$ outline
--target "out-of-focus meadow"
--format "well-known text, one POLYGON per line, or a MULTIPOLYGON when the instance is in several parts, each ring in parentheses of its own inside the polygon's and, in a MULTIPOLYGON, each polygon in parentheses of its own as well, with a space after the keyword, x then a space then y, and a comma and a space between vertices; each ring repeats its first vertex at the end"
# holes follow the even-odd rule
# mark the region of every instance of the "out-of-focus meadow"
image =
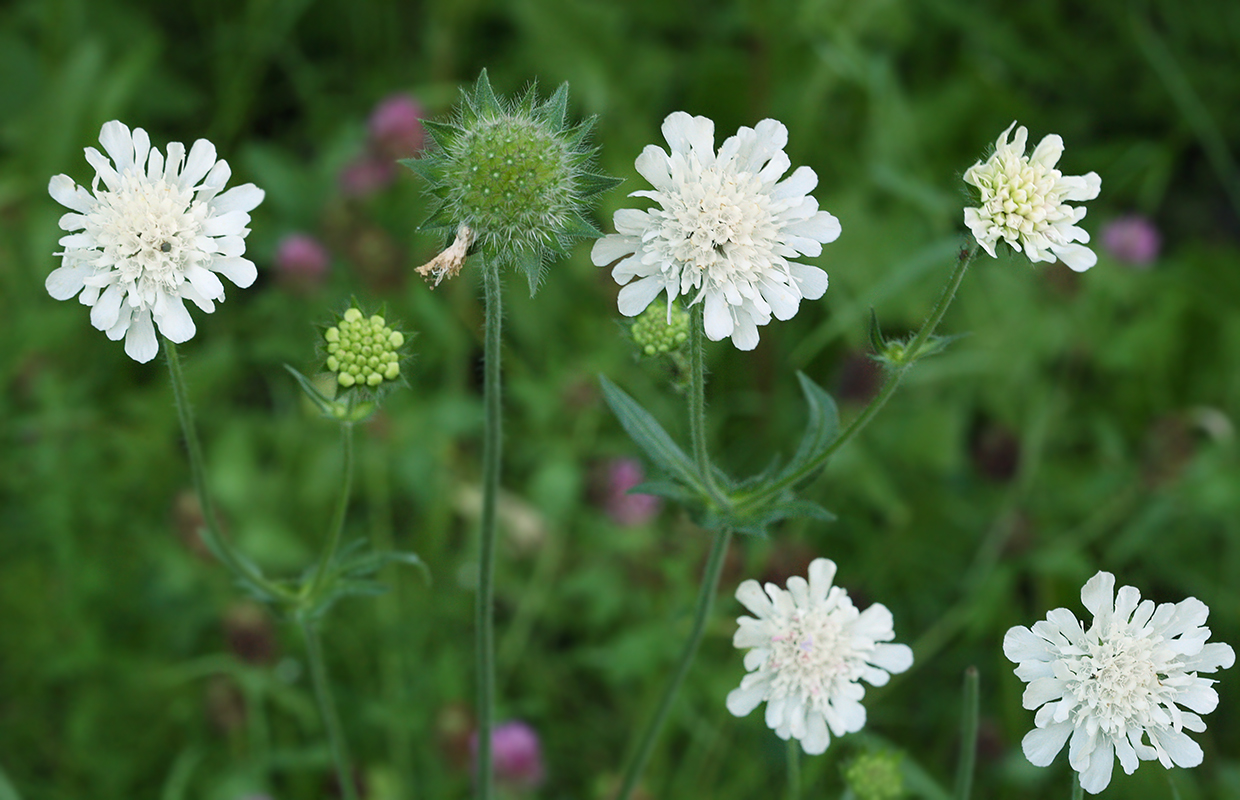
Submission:
MULTIPOLYGON (((791 160, 818 171, 817 200, 840 219, 844 234, 819 258, 832 287, 790 321, 764 327, 756 352, 711 345, 708 419, 719 458, 746 475, 794 445, 805 414, 793 370, 801 369, 835 394, 847 419, 875 389, 879 373, 866 355, 869 308, 897 335, 920 324, 964 241, 962 174, 1012 121, 1065 138, 1064 173, 1099 172, 1103 188, 1085 220, 1100 262, 1085 275, 1011 256, 978 259, 941 331, 973 334, 918 366, 882 415, 805 493, 840 516, 833 525, 800 519, 734 546, 702 652, 644 782, 648 798, 756 798, 780 794, 786 749, 756 714, 736 720, 723 705, 744 671, 731 642, 741 579, 785 580, 822 555, 861 603, 884 602, 917 663, 868 697, 869 726, 803 763, 808 797, 839 796, 841 766, 867 746, 904 750, 911 797, 937 798, 955 766, 962 670, 981 670, 982 732, 975 797, 1011 800, 1067 796, 1066 752, 1047 770, 1029 766, 1018 743, 1034 722, 1000 646, 1004 631, 1065 605, 1080 614, 1079 587, 1100 568, 1159 602, 1195 596, 1209 604, 1214 639, 1240 646, 1240 172, 1240 4, 1220 1, 978 3, 967 0, 600 1, 14 0, 0 7, 0 767, 24 800, 330 798, 330 766, 296 630, 242 597, 194 537, 196 509, 165 366, 135 363, 90 325, 86 308, 47 296, 61 210, 46 193, 50 175, 93 178, 81 154, 110 118, 148 129, 156 145, 209 137, 242 182, 266 189, 247 242, 260 279, 206 316, 181 350, 227 535, 272 574, 292 574, 310 564, 326 532, 340 464, 335 428, 315 417, 282 365, 315 370, 317 328, 354 295, 416 332, 408 382, 360 432, 349 536, 420 553, 434 577, 390 567, 388 595, 343 601, 323 629, 344 723, 368 799, 466 797, 472 696, 472 582, 481 442, 479 282, 471 271, 433 291, 411 271, 445 244, 416 230, 427 209, 418 179, 390 161, 413 153, 417 134, 376 136, 369 116, 387 97, 403 93, 440 118, 484 66, 500 92, 570 83, 573 118, 598 115, 599 168, 626 181, 601 199, 600 227, 641 187, 632 161, 674 109, 713 117, 719 138, 768 116, 788 124, 791 160), (312 247, 293 259, 280 242, 299 231, 323 243, 326 269, 312 247)), ((668 390, 665 367, 638 359, 615 309, 616 286, 583 244, 551 269, 534 300, 519 275, 507 276, 505 530, 497 580, 500 719, 525 719, 541 736, 548 779, 534 798, 602 798, 662 687, 687 628, 708 539, 674 509, 615 508, 616 460, 637 453, 599 397, 597 374, 609 375, 684 437, 683 399, 668 390)), ((1207 718, 1204 766, 1169 773, 1154 763, 1112 781, 1110 797, 1240 798, 1240 671, 1220 673, 1221 707, 1207 718)))

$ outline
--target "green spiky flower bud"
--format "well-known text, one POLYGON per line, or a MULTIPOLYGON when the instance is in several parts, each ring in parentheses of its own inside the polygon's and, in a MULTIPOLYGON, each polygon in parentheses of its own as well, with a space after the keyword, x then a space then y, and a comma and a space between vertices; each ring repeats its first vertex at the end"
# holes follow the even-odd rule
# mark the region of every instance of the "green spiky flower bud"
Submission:
POLYGON ((845 780, 859 800, 897 800, 905 796, 903 777, 900 764, 901 756, 896 753, 885 751, 868 751, 856 757, 843 770, 845 780))
POLYGON ((366 317, 357 307, 348 309, 334 326, 327 328, 324 334, 327 370, 335 375, 338 385, 344 389, 363 387, 373 392, 385 384, 399 380, 401 351, 405 341, 405 334, 389 327, 381 315, 366 317))
POLYGON ((454 123, 425 122, 438 147, 421 158, 401 161, 426 179, 438 205, 424 227, 442 230, 456 239, 450 247, 418 271, 437 282, 457 274, 470 247, 480 250, 487 259, 519 267, 526 274, 533 295, 545 263, 554 255, 565 255, 573 239, 596 238, 602 235, 585 217, 586 199, 619 182, 588 170, 594 150, 586 145, 593 118, 569 129, 565 123, 569 87, 564 83, 546 102, 538 102, 534 89, 512 102, 495 96, 484 69, 471 91, 464 93, 454 123))
POLYGON ((637 318, 631 326, 631 334, 635 342, 645 355, 652 356, 676 352, 688 340, 690 319, 688 312, 675 303, 671 304, 670 309, 661 305, 652 303, 637 318))

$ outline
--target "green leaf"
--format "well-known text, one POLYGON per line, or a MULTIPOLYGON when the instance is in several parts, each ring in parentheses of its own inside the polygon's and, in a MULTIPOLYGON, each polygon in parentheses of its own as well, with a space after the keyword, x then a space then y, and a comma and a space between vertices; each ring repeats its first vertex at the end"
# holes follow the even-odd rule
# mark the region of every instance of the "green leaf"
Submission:
POLYGON ((600 382, 606 402, 631 438, 655 464, 691 490, 699 498, 709 497, 704 481, 689 458, 650 414, 634 400, 604 376, 600 376, 600 382))
POLYGON ((809 418, 805 432, 796 454, 785 472, 790 472, 811 461, 828 448, 839 435, 839 418, 837 406, 831 396, 806 375, 798 371, 797 376, 809 407, 809 418))
POLYGON ((424 127, 430 134, 433 140, 440 150, 446 149, 446 147, 455 137, 463 132, 461 128, 454 124, 428 119, 424 119, 420 121, 424 127))
POLYGON ((498 114, 503 113, 503 107, 495 94, 489 81, 487 70, 483 68, 474 86, 473 103, 476 108, 498 114))
POLYGON ((572 238, 582 238, 595 239, 604 235, 589 221, 575 211, 570 213, 566 222, 561 226, 560 233, 564 236, 572 238))
POLYGON ((671 481, 645 481, 630 488, 626 493, 632 495, 649 495, 658 496, 685 505, 693 504, 698 499, 688 492, 681 484, 671 481))
POLYGON ((312 381, 290 365, 285 364, 284 368, 293 376, 306 395, 325 417, 334 417, 337 404, 331 399, 323 395, 314 385, 312 381))
POLYGON ((509 258, 513 266, 525 274, 529 284, 531 297, 535 297, 543 272, 543 260, 540 253, 527 249, 519 249, 512 253, 509 258))
POLYGON ((877 317, 873 308, 871 306, 870 313, 869 338, 872 347, 875 353, 883 353, 886 347, 886 343, 881 331, 877 317))
POLYGON ((438 166, 433 158, 408 158, 398 160, 398 163, 407 168, 428 182, 435 183, 438 177, 438 166))

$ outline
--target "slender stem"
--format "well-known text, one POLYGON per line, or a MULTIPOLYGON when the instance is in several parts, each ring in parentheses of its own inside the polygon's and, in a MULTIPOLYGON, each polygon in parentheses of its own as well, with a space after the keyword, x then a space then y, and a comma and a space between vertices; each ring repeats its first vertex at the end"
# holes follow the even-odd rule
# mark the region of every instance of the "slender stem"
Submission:
POLYGON ((1083 800, 1084 796, 1084 790, 1078 773, 1073 772, 1073 779, 1072 800, 1083 800))
POLYGON ((343 800, 357 800, 352 773, 349 767, 347 748, 336 710, 335 704, 327 674, 316 622, 303 619, 298 619, 306 644, 307 652, 316 698, 325 729, 327 733, 343 800))
POLYGON ((786 748, 787 772, 787 800, 801 800, 801 781, 800 758, 801 748, 799 740, 795 738, 789 738, 786 748))
POLYGON ((908 360, 888 370, 888 377, 879 392, 845 430, 822 453, 799 469, 765 486, 757 493, 737 501, 734 507, 738 510, 759 505, 793 487, 817 471, 840 449, 859 433, 878 413, 898 388, 904 374, 918 358, 917 354, 938 326, 951 303, 970 265, 976 256, 978 248, 976 244, 959 260, 936 305, 905 350, 913 356, 908 360))
POLYGON ((333 515, 328 535, 328 540, 320 555, 320 558, 308 590, 308 597, 315 599, 338 551, 343 532, 350 495, 354 468, 354 449, 353 422, 341 422, 341 435, 343 455, 342 486, 333 515))
POLYGON ((289 590, 269 580, 250 562, 236 550, 228 540, 220 534, 213 502, 206 483, 204 462, 176 344, 164 338, 164 350, 169 369, 176 407, 190 463, 191 476, 205 523, 199 532, 209 550, 220 559, 236 578, 258 593, 290 601, 295 598, 289 590))
POLYGON ((497 506, 502 454, 501 337, 502 298, 498 263, 489 261, 484 264, 485 303, 484 380, 485 423, 483 457, 483 489, 479 557, 479 581, 476 610, 476 653, 478 729, 477 742, 477 796, 482 800, 489 800, 493 794, 492 738, 495 686, 494 663, 494 623, 493 612, 495 543, 497 532, 497 506))
POLYGON ((706 442, 706 433, 704 389, 705 383, 705 359, 702 303, 691 308, 690 333, 690 380, 689 405, 691 442, 694 460, 699 473, 709 488, 714 486, 706 442))
POLYGON ((626 768, 616 800, 628 800, 634 790, 644 771, 659 735, 699 647, 712 607, 732 533, 729 528, 717 531, 708 557, 696 606, 693 626, 673 676, 666 688, 658 708, 643 734, 636 753, 626 768))
POLYGON ((954 796, 956 800, 969 800, 971 792, 976 760, 976 747, 979 724, 979 672, 975 666, 970 666, 965 670, 961 741, 954 796))

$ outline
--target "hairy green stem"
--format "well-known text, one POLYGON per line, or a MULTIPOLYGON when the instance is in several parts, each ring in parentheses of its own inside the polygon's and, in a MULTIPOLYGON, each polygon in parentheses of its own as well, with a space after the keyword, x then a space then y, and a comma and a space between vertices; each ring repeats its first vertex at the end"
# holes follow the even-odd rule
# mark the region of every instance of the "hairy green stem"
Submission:
POLYGON ((706 440, 705 403, 705 373, 704 326, 702 304, 697 304, 691 310, 689 347, 690 351, 690 372, 689 405, 691 442, 694 462, 700 475, 708 488, 713 490, 714 480, 709 459, 706 440))
POLYGON ((288 589, 267 579, 258 568, 241 555, 220 532, 213 502, 207 486, 202 451, 176 345, 165 337, 164 350, 169 369, 176 407, 190 463, 191 477, 203 517, 204 523, 199 532, 209 550, 218 557, 239 581, 258 594, 291 602, 296 597, 288 589))
POLYGON ((497 509, 502 453, 501 340, 502 299, 499 264, 488 260, 484 265, 485 306, 484 377, 485 425, 483 455, 483 494, 480 535, 478 589, 476 610, 477 734, 477 796, 482 800, 489 800, 493 794, 492 739, 495 687, 494 660, 494 563, 497 532, 497 509))
POLYGON ((636 751, 626 768, 616 800, 628 800, 642 775, 676 697, 695 657, 709 618, 732 533, 731 529, 725 528, 714 533, 714 541, 708 557, 696 605, 693 625, 674 673, 665 690, 657 710, 644 732, 636 751))
POLYGON ((794 487, 816 472, 841 448, 857 435, 879 412, 897 389, 904 375, 918 359, 916 355, 933 334, 949 307, 970 265, 976 256, 978 247, 975 243, 968 253, 959 259, 955 269, 944 288, 937 303, 917 333, 904 351, 914 356, 900 365, 889 368, 887 379, 879 392, 845 430, 822 453, 799 469, 765 486, 755 494, 738 500, 734 506, 738 510, 761 506, 769 500, 794 487))
POLYGON ((307 653, 316 699, 328 738, 343 800, 357 800, 354 782, 348 759, 347 749, 326 670, 325 662, 316 622, 303 617, 298 620, 305 640, 307 653))
POLYGON ((970 666, 965 670, 961 741, 954 794, 955 800, 969 800, 971 793, 976 760, 976 749, 979 725, 979 672, 975 666, 970 666))
POLYGON ((1083 800, 1084 796, 1084 790, 1078 773, 1074 772, 1073 775, 1073 779, 1072 800, 1083 800))
POLYGON ((787 800, 800 800, 802 795, 801 788, 801 773, 800 764, 801 746, 799 740, 791 738, 787 741, 786 748, 787 778, 787 800))
POLYGON ((351 491, 354 468, 354 449, 353 422, 341 422, 341 436, 343 456, 342 483, 340 494, 332 517, 326 545, 323 549, 315 572, 307 591, 307 596, 313 600, 317 600, 317 595, 338 551, 343 532, 351 491))

